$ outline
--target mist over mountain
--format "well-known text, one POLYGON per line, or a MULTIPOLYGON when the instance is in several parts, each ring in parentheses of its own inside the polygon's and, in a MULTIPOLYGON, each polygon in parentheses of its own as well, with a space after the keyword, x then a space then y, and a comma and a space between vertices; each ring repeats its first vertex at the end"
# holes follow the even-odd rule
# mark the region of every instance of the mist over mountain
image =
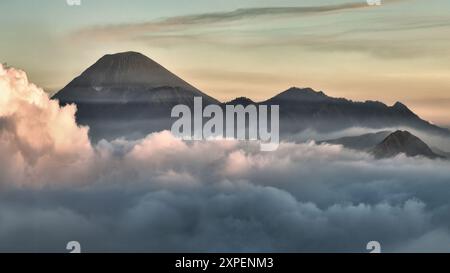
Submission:
POLYGON ((120 137, 138 138, 154 132, 170 128, 174 120, 170 118, 171 109, 178 104, 184 104, 192 107, 194 97, 199 96, 203 98, 203 105, 213 104, 250 105, 280 105, 280 132, 282 138, 308 129, 326 133, 353 127, 361 127, 378 129, 408 127, 434 134, 450 136, 449 131, 423 120, 402 103, 398 102, 392 106, 376 101, 355 102, 344 98, 332 98, 321 91, 317 92, 311 88, 299 88, 293 87, 265 101, 255 102, 245 97, 240 97, 226 103, 222 103, 197 89, 149 58, 137 52, 126 52, 104 56, 52 97, 59 100, 61 104, 75 103, 78 107, 77 118, 78 123, 90 126, 90 136, 95 142, 102 138, 111 139, 120 137))
POLYGON ((318 143, 322 143, 337 144, 342 145, 347 148, 357 150, 368 150, 374 147, 378 144, 382 142, 386 137, 393 133, 390 131, 381 131, 374 133, 370 133, 357 136, 349 136, 340 138, 321 141, 318 143))

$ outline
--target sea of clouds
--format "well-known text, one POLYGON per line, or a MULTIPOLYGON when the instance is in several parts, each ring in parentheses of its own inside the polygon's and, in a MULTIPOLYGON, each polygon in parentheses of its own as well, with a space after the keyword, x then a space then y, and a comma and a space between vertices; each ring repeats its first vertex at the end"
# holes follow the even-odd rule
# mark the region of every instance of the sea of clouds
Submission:
POLYGON ((205 251, 265 251, 365 252, 366 243, 375 239, 381 243, 384 252, 450 251, 450 161, 419 158, 408 158, 402 155, 390 159, 376 160, 367 153, 349 150, 338 145, 318 144, 313 142, 295 143, 283 142, 274 152, 261 152, 258 143, 227 140, 186 142, 176 138, 168 131, 158 132, 136 141, 121 139, 90 144, 87 127, 77 126, 75 119, 76 107, 72 105, 61 107, 42 90, 29 82, 24 71, 0 66, 0 251, 65 251, 66 242, 75 240, 81 243, 83 251, 142 251, 146 252, 205 251))

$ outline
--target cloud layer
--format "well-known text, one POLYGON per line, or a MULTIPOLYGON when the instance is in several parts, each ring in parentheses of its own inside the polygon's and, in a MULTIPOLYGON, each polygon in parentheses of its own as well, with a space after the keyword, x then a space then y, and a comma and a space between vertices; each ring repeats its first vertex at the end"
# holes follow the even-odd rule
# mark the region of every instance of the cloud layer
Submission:
POLYGON ((50 100, 44 91, 28 81, 25 72, 11 68, 6 68, 0 65, 0 159, 2 163, 0 167, 0 187, 9 182, 8 175, 15 177, 16 184, 24 184, 37 185, 50 182, 55 177, 66 176, 87 164, 93 152, 87 134, 87 128, 78 127, 75 121, 76 106, 72 105, 60 108, 57 101, 50 100))
POLYGON ((367 154, 344 149, 340 146, 313 143, 282 143, 276 152, 260 152, 258 143, 231 141, 212 141, 186 142, 176 138, 166 131, 152 134, 143 139, 132 142, 126 140, 102 141, 92 147, 87 138, 87 128, 78 127, 74 121, 75 106, 59 107, 57 102, 49 100, 42 90, 29 83, 23 71, 1 68, 0 73, 0 151, 0 251, 65 251, 65 243, 74 240, 80 241, 83 251, 345 251, 363 252, 368 241, 379 240, 384 251, 450 251, 450 208, 448 198, 450 191, 450 165, 448 161, 400 157, 377 161, 367 154))

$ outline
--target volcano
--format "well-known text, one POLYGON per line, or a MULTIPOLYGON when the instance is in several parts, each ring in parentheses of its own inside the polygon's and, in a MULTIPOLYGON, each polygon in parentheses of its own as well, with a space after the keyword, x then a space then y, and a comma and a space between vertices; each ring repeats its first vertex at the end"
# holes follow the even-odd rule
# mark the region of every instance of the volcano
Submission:
POLYGON ((52 97, 60 101, 61 105, 74 103, 78 106, 77 123, 90 126, 90 137, 95 141, 101 139, 113 139, 118 137, 137 138, 144 136, 149 133, 170 128, 170 116, 172 107, 178 104, 193 105, 193 97, 202 97, 204 104, 218 104, 218 101, 202 92, 177 76, 156 62, 142 54, 135 52, 126 52, 122 53, 105 55, 52 97))

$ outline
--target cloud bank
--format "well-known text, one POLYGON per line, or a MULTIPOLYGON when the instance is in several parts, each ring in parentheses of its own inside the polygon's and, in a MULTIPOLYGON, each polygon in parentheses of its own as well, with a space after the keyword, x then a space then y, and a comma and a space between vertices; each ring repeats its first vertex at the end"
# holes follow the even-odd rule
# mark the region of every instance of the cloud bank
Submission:
POLYGON ((93 152, 87 135, 88 129, 76 126, 75 117, 76 107, 72 105, 60 108, 57 101, 50 100, 44 91, 28 81, 25 72, 11 68, 6 68, 0 65, 0 162, 0 186, 3 186, 8 175, 16 176, 16 183, 37 185, 51 181, 53 177, 64 176, 75 171, 87 163, 93 152))
POLYGON ((0 73, 0 151, 0 251, 65 251, 65 243, 77 239, 82 245, 83 251, 166 251, 309 251, 364 252, 367 241, 378 240, 384 251, 450 251, 450 208, 448 198, 450 191, 450 165, 449 161, 399 157, 377 161, 367 154, 349 150, 337 145, 317 144, 313 142, 299 143, 282 143, 275 152, 261 152, 258 143, 225 140, 190 142, 179 140, 166 131, 152 134, 134 142, 121 139, 109 142, 103 140, 92 146, 87 138, 87 129, 76 125, 74 117, 75 106, 59 107, 57 102, 49 100, 43 91, 27 81, 23 71, 1 68, 0 73))

